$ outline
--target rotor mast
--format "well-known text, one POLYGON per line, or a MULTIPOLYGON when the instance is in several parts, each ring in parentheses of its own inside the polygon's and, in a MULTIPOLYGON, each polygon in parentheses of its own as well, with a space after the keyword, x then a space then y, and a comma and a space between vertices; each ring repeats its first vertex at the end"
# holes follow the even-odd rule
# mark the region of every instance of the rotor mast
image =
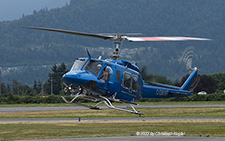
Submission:
POLYGON ((113 41, 113 55, 111 56, 113 60, 118 60, 120 56, 120 51, 122 48, 123 41, 113 41))
POLYGON ((123 41, 124 41, 127 39, 123 37, 126 35, 123 33, 114 33, 110 35, 114 36, 110 39, 113 40, 113 55, 111 56, 113 60, 118 60, 120 56, 121 48, 122 50, 123 41))

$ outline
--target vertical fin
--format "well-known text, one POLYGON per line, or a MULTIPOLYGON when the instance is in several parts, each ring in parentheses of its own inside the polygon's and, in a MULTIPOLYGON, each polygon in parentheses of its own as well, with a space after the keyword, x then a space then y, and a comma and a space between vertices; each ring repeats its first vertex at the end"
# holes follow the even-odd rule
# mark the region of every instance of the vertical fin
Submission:
POLYGON ((192 84, 194 83, 195 79, 197 76, 198 69, 195 67, 190 75, 181 87, 182 90, 189 90, 192 84))

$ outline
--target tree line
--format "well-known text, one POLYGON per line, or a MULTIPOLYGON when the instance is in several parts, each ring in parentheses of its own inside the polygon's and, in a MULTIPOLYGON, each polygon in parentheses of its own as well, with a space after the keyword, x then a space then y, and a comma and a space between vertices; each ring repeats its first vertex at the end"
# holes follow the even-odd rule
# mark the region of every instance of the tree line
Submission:
MULTIPOLYGON (((13 79, 12 85, 1 83, 1 88, 0 103, 61 103, 63 102, 60 97, 60 95, 67 95, 70 93, 65 93, 64 90, 65 86, 63 84, 62 80, 62 76, 68 71, 65 64, 61 62, 61 65, 55 65, 51 68, 52 72, 48 74, 48 80, 44 83, 35 80, 33 86, 25 85, 13 79)), ((215 101, 225 100, 224 94, 222 94, 225 87, 225 72, 223 73, 218 73, 206 75, 198 75, 200 78, 199 84, 197 86, 194 90, 194 94, 200 91, 204 91, 212 95, 203 96, 201 95, 194 95, 191 100, 187 98, 178 98, 170 100, 172 101, 206 101, 217 100, 215 101)), ((141 68, 141 73, 143 80, 148 81, 162 83, 172 85, 181 86, 189 75, 185 75, 180 81, 176 81, 172 82, 172 81, 163 76, 154 75, 150 74, 147 74, 146 67, 141 68)))
MULTIPOLYGON (((56 64, 51 67, 52 72, 48 74, 48 80, 44 83, 39 80, 37 81, 35 80, 32 86, 25 85, 21 83, 16 80, 13 80, 12 85, 1 83, 1 94, 6 94, 11 93, 14 95, 30 95, 30 96, 39 94, 42 95, 48 95, 52 94, 57 95, 63 95, 65 94, 63 90, 64 86, 62 80, 62 76, 68 71, 65 64, 61 62, 61 65, 57 66, 56 64)), ((194 89, 194 93, 201 92, 199 91, 204 91, 210 94, 215 93, 215 92, 222 93, 225 89, 225 72, 223 73, 217 73, 206 75, 205 74, 201 75, 197 74, 200 79, 200 80, 196 88, 194 89)), ((189 74, 185 75, 181 80, 181 81, 176 80, 174 82, 170 80, 163 76, 157 75, 147 74, 147 70, 144 66, 141 70, 141 75, 144 81, 154 82, 161 83, 178 86, 181 86, 187 78, 188 78, 189 74)))
POLYGON ((44 83, 39 80, 38 81, 36 80, 34 81, 33 86, 29 86, 21 83, 16 80, 13 80, 12 85, 1 83, 1 94, 4 95, 10 94, 14 95, 25 96, 46 95, 53 94, 55 95, 64 94, 63 91, 64 87, 62 81, 62 77, 68 70, 67 71, 66 66, 64 63, 60 63, 62 64, 58 66, 56 64, 51 68, 52 72, 48 74, 49 77, 47 81, 45 82, 44 83))

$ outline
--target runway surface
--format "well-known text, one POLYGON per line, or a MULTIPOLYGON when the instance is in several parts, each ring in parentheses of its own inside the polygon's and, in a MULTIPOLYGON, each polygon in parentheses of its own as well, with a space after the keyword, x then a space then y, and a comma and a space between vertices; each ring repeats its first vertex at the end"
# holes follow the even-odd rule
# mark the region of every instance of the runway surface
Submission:
MULTIPOLYGON (((35 111, 50 111, 67 110, 77 110, 88 109, 88 108, 80 106, 63 106, 61 107, 0 107, 0 112, 18 112, 35 111)), ((139 108, 177 108, 196 107, 200 108, 200 107, 204 108, 205 107, 225 107, 225 104, 215 104, 211 105, 208 104, 204 105, 137 105, 134 107, 139 108)), ((98 106, 102 109, 108 108, 105 106, 98 106)), ((128 106, 117 106, 120 107, 125 108, 128 106)))
MULTIPOLYGON (((85 121, 167 121, 190 120, 200 120, 202 121, 207 120, 205 121, 214 120, 225 120, 225 117, 191 117, 177 118, 173 117, 169 118, 151 117, 147 117, 143 118, 142 117, 132 118, 121 118, 117 117, 119 118, 80 118, 80 122, 85 121)), ((0 121, 1 123, 6 122, 4 123, 13 122, 72 122, 79 121, 79 118, 21 118, 23 119, 17 118, 9 118, 7 119, 0 119, 0 121)))

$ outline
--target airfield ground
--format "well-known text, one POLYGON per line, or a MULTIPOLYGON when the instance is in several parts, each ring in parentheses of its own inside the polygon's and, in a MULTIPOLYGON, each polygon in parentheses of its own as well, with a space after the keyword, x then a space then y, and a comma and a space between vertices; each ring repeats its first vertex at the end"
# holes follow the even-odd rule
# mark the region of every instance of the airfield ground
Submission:
MULTIPOLYGON (((185 136, 219 137, 225 137, 225 106, 213 106, 214 104, 219 105, 217 104, 223 105, 223 102, 213 103, 192 103, 190 106, 194 104, 201 105, 212 105, 209 107, 173 107, 174 103, 170 106, 159 108, 154 107, 152 108, 137 108, 145 114, 141 118, 136 115, 110 109, 106 109, 94 111, 86 109, 72 110, 39 111, 9 112, 0 112, 0 140, 33 139, 60 139, 71 138, 117 136, 137 136, 137 133, 179 133, 185 133, 185 136), (81 121, 77 121, 80 116, 81 121)), ((9 105, 3 107, 13 107, 9 105)), ((188 105, 187 103, 182 105, 188 105)), ((37 109, 42 107, 36 107, 37 109)))

